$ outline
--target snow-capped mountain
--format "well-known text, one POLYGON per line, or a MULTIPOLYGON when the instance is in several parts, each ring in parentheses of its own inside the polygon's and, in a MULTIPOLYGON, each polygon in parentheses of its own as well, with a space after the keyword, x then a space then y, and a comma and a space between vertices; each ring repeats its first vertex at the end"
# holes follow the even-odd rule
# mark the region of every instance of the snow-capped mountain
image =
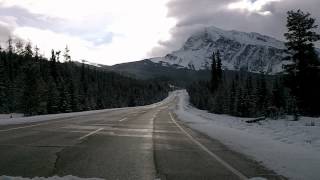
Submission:
POLYGON ((98 67, 102 67, 103 65, 96 63, 91 62, 86 60, 81 60, 77 62, 82 63, 83 63, 90 66, 98 67))
POLYGON ((273 38, 256 33, 248 33, 236 31, 227 31, 214 27, 209 27, 192 35, 186 42, 180 50, 170 53, 164 57, 149 59, 155 63, 159 63, 165 66, 173 66, 179 68, 185 68, 197 70, 210 68, 212 52, 220 51, 220 52, 224 69, 233 70, 246 70, 252 72, 261 72, 270 74, 274 74, 282 71, 283 64, 288 64, 289 62, 282 60, 285 55, 285 47, 283 42, 273 38))

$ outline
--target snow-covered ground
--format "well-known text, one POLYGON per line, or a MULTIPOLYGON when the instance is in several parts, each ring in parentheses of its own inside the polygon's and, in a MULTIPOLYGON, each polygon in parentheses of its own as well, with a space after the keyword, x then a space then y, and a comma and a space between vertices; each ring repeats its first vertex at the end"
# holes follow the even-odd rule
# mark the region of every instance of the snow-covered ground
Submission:
POLYGON ((23 114, 13 113, 11 114, 0 114, 0 120, 3 119, 16 118, 25 116, 23 114))
POLYGON ((63 118, 69 118, 73 117, 82 116, 100 113, 109 112, 115 110, 129 109, 142 108, 152 108, 167 102, 171 100, 176 92, 172 92, 174 93, 170 93, 168 97, 162 101, 157 103, 145 106, 137 107, 128 107, 122 108, 108 109, 100 110, 88 111, 69 113, 54 114, 46 115, 41 115, 35 116, 25 117, 24 118, 22 114, 12 114, 12 118, 10 114, 0 114, 0 126, 3 125, 21 124, 28 123, 40 122, 44 121, 55 120, 63 118))
POLYGON ((10 115, 2 115, 2 119, 0 116, 0 125, 6 125, 19 124, 30 123, 46 121, 51 120, 56 120, 62 118, 67 118, 79 116, 94 114, 99 113, 107 112, 112 110, 113 109, 109 109, 105 110, 87 111, 82 112, 68 113, 57 114, 45 115, 34 116, 26 117, 21 116, 15 117, 10 118, 10 115))
POLYGON ((189 98, 186 91, 181 91, 177 94, 180 98, 176 113, 180 120, 184 121, 190 127, 208 135, 213 138, 217 139, 232 149, 255 159, 274 171, 291 179, 302 180, 320 180, 320 119, 304 117, 299 121, 290 121, 289 119, 275 120, 269 120, 258 123, 249 124, 245 122, 249 118, 239 118, 226 115, 219 115, 213 114, 194 108, 189 102, 189 98))

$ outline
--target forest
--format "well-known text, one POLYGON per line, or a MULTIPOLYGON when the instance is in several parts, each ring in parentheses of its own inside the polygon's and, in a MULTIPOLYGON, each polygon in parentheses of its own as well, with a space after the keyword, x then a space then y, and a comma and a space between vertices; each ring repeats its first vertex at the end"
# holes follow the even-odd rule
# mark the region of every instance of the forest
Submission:
POLYGON ((207 110, 213 113, 226 114, 242 117, 268 117, 276 119, 285 115, 294 115, 295 119, 298 119, 299 115, 316 116, 320 116, 320 61, 314 47, 314 42, 320 40, 320 35, 313 31, 318 27, 315 23, 315 19, 311 17, 309 13, 305 13, 300 10, 288 12, 287 23, 288 32, 284 34, 287 40, 285 44, 287 48, 287 55, 284 59, 293 62, 284 67, 284 72, 276 75, 257 74, 243 71, 239 72, 223 71, 220 55, 219 51, 213 53, 212 57, 211 77, 211 81, 205 81, 195 82, 188 87, 187 90, 190 96, 190 100, 193 105, 200 109, 207 110))
POLYGON ((15 41, 9 38, 6 49, 0 48, 0 113, 24 113, 26 116, 59 113, 63 113, 111 108, 137 106, 151 104, 159 101, 167 97, 169 90, 168 83, 162 81, 150 80, 138 80, 127 77, 95 67, 84 64, 81 64, 71 61, 70 52, 67 46, 64 51, 52 51, 50 59, 45 58, 39 54, 39 49, 32 47, 31 43, 24 43, 19 40, 15 41))

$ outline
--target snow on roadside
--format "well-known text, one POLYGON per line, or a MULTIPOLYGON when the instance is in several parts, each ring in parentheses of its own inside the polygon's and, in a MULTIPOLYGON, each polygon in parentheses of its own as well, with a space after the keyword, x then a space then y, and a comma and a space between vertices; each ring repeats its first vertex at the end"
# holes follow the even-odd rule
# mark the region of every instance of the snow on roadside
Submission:
POLYGON ((2 176, 0 176, 0 179, 3 180, 102 180, 104 179, 96 178, 81 178, 69 175, 67 176, 61 177, 55 176, 46 178, 44 177, 27 178, 19 177, 2 176))
POLYGON ((8 118, 4 119, 0 119, 0 125, 5 125, 20 124, 29 123, 40 122, 50 120, 54 120, 62 118, 67 118, 79 116, 94 114, 99 113, 107 112, 112 110, 113 109, 109 109, 105 110, 87 111, 82 112, 68 113, 57 114, 43 115, 34 116, 26 117, 8 118))
POLYGON ((174 96, 176 92, 171 92, 167 98, 160 102, 153 104, 145 106, 132 107, 128 107, 111 109, 98 110, 88 111, 79 112, 67 113, 56 114, 44 115, 33 116, 27 117, 15 116, 11 119, 9 115, 4 115, 0 116, 0 126, 3 125, 10 125, 17 124, 32 123, 46 121, 51 120, 55 120, 63 118, 69 118, 73 117, 90 115, 94 114, 101 113, 109 112, 115 110, 126 110, 140 108, 154 108, 154 107, 162 105, 162 104, 171 101, 174 96))
POLYGON ((6 119, 13 118, 22 117, 25 115, 17 113, 13 113, 11 114, 0 114, 0 119, 6 119))
POLYGON ((213 138, 219 140, 233 150, 240 152, 261 162, 267 167, 291 179, 297 179, 319 180, 320 174, 320 119, 304 117, 299 121, 291 121, 286 119, 280 120, 271 120, 250 124, 244 122, 250 118, 239 118, 226 115, 218 115, 209 113, 195 108, 190 105, 188 95, 186 91, 178 91, 179 103, 176 112, 180 120, 184 121, 190 127, 208 135, 213 138))

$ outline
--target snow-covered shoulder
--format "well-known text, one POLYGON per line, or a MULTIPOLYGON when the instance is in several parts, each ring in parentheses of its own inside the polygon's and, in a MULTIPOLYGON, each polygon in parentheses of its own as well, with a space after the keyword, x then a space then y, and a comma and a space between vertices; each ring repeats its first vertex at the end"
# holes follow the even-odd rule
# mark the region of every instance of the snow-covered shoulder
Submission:
POLYGON ((240 152, 263 163, 267 167, 291 179, 299 179, 318 180, 320 176, 320 119, 304 117, 299 121, 291 121, 287 119, 277 120, 269 120, 254 124, 249 124, 245 122, 250 118, 239 118, 226 115, 221 115, 213 114, 194 108, 189 102, 189 98, 186 91, 178 91, 179 101, 178 107, 175 111, 179 119, 183 121, 192 128, 206 134, 211 137, 220 141, 233 150, 240 152))
POLYGON ((51 120, 55 120, 63 118, 70 118, 80 116, 85 116, 100 113, 105 113, 116 110, 132 109, 139 108, 154 108, 154 107, 162 105, 164 103, 171 101, 174 96, 175 92, 170 92, 167 98, 160 102, 155 103, 150 105, 134 107, 130 107, 118 108, 110 109, 96 110, 79 112, 67 113, 56 114, 42 115, 26 117, 24 117, 20 114, 12 114, 13 116, 9 114, 5 115, 0 115, 0 126, 3 125, 9 125, 20 124, 31 123, 47 121, 51 120))

